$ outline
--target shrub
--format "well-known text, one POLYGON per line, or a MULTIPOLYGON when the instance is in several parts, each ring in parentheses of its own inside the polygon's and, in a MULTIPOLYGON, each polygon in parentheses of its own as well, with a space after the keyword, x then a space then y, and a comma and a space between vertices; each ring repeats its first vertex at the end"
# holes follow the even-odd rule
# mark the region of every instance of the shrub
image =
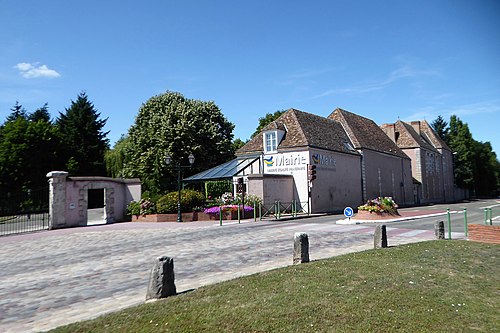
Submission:
POLYGON ((130 202, 127 207, 127 214, 131 216, 132 215, 138 216, 141 215, 154 214, 156 211, 155 205, 153 201, 152 202, 149 198, 145 198, 138 201, 140 202, 132 201, 130 202))
POLYGON ((205 183, 205 189, 207 198, 211 197, 212 198, 220 197, 221 196, 226 192, 231 192, 232 190, 232 185, 231 181, 225 180, 221 181, 209 181, 205 183))
MULTIPOLYGON (((202 192, 187 189, 183 189, 181 193, 181 212, 191 212, 196 207, 202 206, 204 202, 204 198, 202 192)), ((157 212, 161 214, 176 213, 178 209, 178 192, 170 192, 160 198, 157 202, 157 212)))
POLYGON ((379 213, 384 213, 384 212, 395 215, 399 215, 397 210, 398 206, 393 200, 392 197, 379 197, 372 200, 368 200, 366 204, 358 207, 358 210, 369 211, 371 214, 372 212, 379 213))
MULTIPOLYGON (((251 205, 255 204, 254 203, 258 205, 260 202, 262 205, 262 200, 259 196, 252 194, 245 194, 244 198, 245 204, 251 205)), ((241 204, 242 202, 242 196, 239 192, 235 197, 234 202, 236 204, 241 204)))

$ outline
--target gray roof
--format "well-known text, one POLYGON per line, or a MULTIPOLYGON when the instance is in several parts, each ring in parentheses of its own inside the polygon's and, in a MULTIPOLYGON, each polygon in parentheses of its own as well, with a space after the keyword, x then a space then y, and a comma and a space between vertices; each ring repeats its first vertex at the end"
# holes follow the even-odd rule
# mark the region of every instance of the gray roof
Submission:
POLYGON ((251 164, 256 161, 259 157, 252 156, 254 157, 241 158, 237 158, 230 161, 222 164, 189 177, 184 178, 183 181, 190 182, 223 179, 230 179, 251 164))

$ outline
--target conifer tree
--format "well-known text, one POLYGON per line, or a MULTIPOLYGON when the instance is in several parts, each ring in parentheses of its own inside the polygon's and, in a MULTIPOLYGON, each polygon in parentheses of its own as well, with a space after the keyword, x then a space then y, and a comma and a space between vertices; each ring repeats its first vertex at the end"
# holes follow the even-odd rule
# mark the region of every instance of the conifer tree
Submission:
POLYGON ((99 119, 100 115, 89 100, 85 92, 78 94, 76 101, 72 101, 71 106, 67 108, 64 114, 60 113, 56 123, 61 135, 65 148, 63 153, 66 163, 66 168, 70 175, 100 176, 104 176, 106 173, 104 158, 105 151, 108 149, 109 141, 106 137, 108 133, 103 131, 107 119, 99 119))

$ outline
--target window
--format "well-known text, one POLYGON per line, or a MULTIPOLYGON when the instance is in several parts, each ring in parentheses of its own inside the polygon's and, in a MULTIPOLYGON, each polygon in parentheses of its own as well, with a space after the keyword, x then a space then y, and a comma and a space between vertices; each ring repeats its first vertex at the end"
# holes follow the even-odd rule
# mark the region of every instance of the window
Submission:
POLYGON ((268 132, 264 134, 265 148, 265 152, 273 152, 277 151, 277 136, 275 131, 271 131, 273 132, 268 132))

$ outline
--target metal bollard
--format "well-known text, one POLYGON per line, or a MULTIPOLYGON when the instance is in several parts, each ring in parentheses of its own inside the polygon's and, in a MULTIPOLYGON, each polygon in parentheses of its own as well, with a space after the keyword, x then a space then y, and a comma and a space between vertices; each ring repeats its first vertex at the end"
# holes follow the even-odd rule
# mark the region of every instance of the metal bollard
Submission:
POLYGON ((448 207, 447 211, 448 227, 448 239, 451 240, 452 238, 451 223, 451 219, 450 210, 448 207))
POLYGON ((464 213, 464 231, 466 238, 468 235, 468 229, 467 214, 467 210, 465 207, 463 211, 464 213))

